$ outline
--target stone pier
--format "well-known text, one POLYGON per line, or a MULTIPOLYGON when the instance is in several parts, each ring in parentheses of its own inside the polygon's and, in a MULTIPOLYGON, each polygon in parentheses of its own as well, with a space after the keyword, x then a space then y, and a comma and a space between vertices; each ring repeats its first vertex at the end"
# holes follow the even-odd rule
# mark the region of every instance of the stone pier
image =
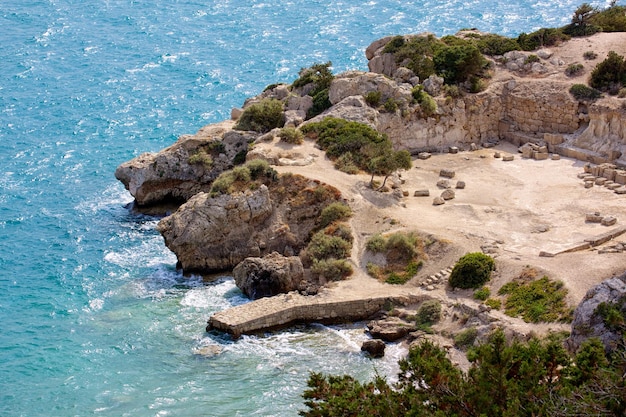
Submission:
POLYGON ((336 323, 349 322, 367 319, 384 310, 389 310, 395 305, 404 305, 418 301, 425 296, 401 294, 372 296, 339 294, 335 291, 329 291, 313 296, 303 296, 296 292, 260 299, 216 313, 208 321, 207 331, 213 329, 230 333, 236 338, 244 334, 251 334, 273 329, 282 328, 295 324, 316 322, 325 323, 336 323))

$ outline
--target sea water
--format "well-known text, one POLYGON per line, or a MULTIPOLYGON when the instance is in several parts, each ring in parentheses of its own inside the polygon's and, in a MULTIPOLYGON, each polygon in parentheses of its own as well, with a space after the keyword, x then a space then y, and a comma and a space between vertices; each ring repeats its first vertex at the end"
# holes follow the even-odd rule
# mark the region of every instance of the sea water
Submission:
POLYGON ((371 361, 360 353, 360 344, 365 338, 362 323, 349 326, 300 326, 259 337, 245 336, 238 340, 204 332, 205 321, 212 313, 247 301, 227 275, 208 285, 197 278, 184 278, 175 268, 176 259, 155 230, 157 219, 132 213, 125 207, 133 199, 112 176, 117 165, 147 151, 156 151, 173 143, 179 135, 196 132, 201 126, 228 118, 232 109, 273 82, 293 82, 300 68, 332 60, 334 72, 368 68, 363 49, 382 36, 429 31, 442 36, 467 27, 509 35, 566 24, 579 2, 575 1, 428 1, 373 0, 360 2, 307 0, 278 1, 122 0, 1 0, 0 5, 0 416, 293 416, 303 409, 301 395, 310 371, 351 375, 364 380, 377 373, 393 378, 402 349, 392 344, 385 359, 371 361), (205 348, 221 350, 215 357, 197 354, 205 348))

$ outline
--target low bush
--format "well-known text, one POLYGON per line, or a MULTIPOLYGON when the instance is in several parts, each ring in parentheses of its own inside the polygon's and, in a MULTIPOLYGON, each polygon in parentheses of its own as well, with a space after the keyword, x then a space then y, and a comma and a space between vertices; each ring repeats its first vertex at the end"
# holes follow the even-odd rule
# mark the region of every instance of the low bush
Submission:
POLYGON ((499 290, 498 294, 506 296, 504 304, 506 314, 513 317, 521 316, 524 321, 532 323, 545 322, 567 322, 571 320, 571 311, 568 307, 565 300, 568 292, 561 281, 553 281, 545 276, 543 278, 529 282, 524 282, 519 280, 515 280, 506 284, 499 290))
POLYGON ((266 133, 275 128, 282 127, 285 123, 283 103, 279 100, 266 98, 257 103, 252 104, 246 108, 235 125, 233 129, 254 131, 262 133, 266 133))
POLYGON ((360 170, 356 164, 354 160, 353 156, 351 152, 347 152, 340 156, 335 162, 334 167, 340 171, 352 175, 358 174, 360 170))
POLYGON ((386 251, 386 240, 383 236, 379 234, 375 234, 366 241, 366 249, 374 253, 381 253, 386 251))
POLYGON ((532 51, 542 47, 553 46, 570 39, 570 35, 566 34, 562 29, 554 28, 542 28, 529 34, 522 33, 517 37, 517 42, 522 50, 528 51, 532 51))
POLYGON ((399 106, 397 101, 392 98, 388 98, 385 102, 383 106, 384 110, 389 113, 394 113, 398 110, 399 106))
POLYGON ((617 92, 618 89, 626 83, 626 63, 623 56, 619 55, 614 51, 610 51, 606 59, 598 64, 591 73, 590 78, 589 85, 594 88, 605 91, 613 89, 617 92))
POLYGON ((575 84, 570 87, 569 91, 572 96, 578 100, 583 101, 591 101, 599 99, 603 94, 599 91, 584 84, 575 84))
POLYGON ((485 301, 485 305, 493 309, 498 310, 500 309, 502 304, 501 300, 494 298, 490 298, 485 301))
POLYGON ((587 51, 583 54, 583 58, 587 60, 594 60, 596 59, 598 55, 593 51, 587 51))
POLYGON ((312 273, 322 277, 329 281, 340 281, 351 275, 353 271, 351 264, 346 259, 329 259, 319 260, 315 259, 311 267, 311 271, 312 273))
POLYGON ((352 216, 352 211, 350 207, 346 204, 339 202, 334 202, 325 207, 321 212, 319 218, 319 223, 321 228, 323 228, 333 223, 333 222, 346 220, 352 216))
POLYGON ((488 287, 485 286, 481 288, 476 290, 473 295, 475 299, 479 300, 484 301, 488 299, 490 295, 490 291, 488 287))
POLYGON ((525 65, 540 62, 540 58, 536 55, 535 54, 531 54, 527 56, 524 62, 525 65))
POLYGON ((198 149, 196 152, 189 156, 188 162, 193 165, 203 165, 207 170, 211 168, 213 164, 213 160, 211 156, 203 149, 198 149))
POLYGON ((491 275, 491 271, 494 270, 495 263, 492 257, 480 252, 469 253, 460 258, 453 268, 449 278, 449 285, 454 288, 476 288, 481 286, 489 280, 491 275))
POLYGON ((442 307, 440 302, 437 300, 427 300, 422 303, 419 307, 416 314, 416 324, 420 327, 425 326, 429 327, 438 322, 441 318, 442 307))
POLYGON ((454 340, 454 346, 461 350, 466 350, 471 347, 472 347, 477 337, 478 333, 477 329, 475 327, 471 327, 466 329, 455 335, 454 340))
POLYGON ((568 76, 572 77, 577 76, 583 73, 584 67, 583 65, 579 63, 569 65, 566 69, 564 73, 568 76))
POLYGON ((241 191, 247 189, 256 189, 261 183, 265 183, 270 181, 274 181, 278 179, 278 174, 274 169, 270 167, 267 161, 256 159, 248 162, 244 165, 235 167, 231 170, 222 172, 214 181, 211 186, 210 195, 214 197, 221 194, 230 194, 237 191, 241 191))
POLYGON ((293 127, 287 127, 281 129, 278 135, 281 141, 286 143, 293 144, 302 144, 304 140, 304 134, 299 130, 293 127))
MULTIPOLYGON (((437 111, 437 104, 433 97, 431 96, 424 90, 422 85, 416 85, 412 90, 412 95, 414 99, 420 106, 420 108, 423 114, 428 117, 436 113, 437 111)), ((456 90, 458 92, 458 86, 456 90)))
POLYGON ((364 97, 367 104, 373 107, 377 107, 380 103, 381 102, 382 94, 380 91, 371 91, 367 93, 366 93, 364 97))
POLYGON ((330 259, 343 259, 349 257, 352 245, 351 243, 340 237, 328 235, 324 231, 320 231, 313 236, 306 249, 308 255, 312 261, 330 259))
POLYGON ((503 55, 507 52, 521 49, 520 46, 516 39, 510 38, 495 34, 488 34, 477 37, 475 43, 481 52, 486 55, 492 56, 503 55))

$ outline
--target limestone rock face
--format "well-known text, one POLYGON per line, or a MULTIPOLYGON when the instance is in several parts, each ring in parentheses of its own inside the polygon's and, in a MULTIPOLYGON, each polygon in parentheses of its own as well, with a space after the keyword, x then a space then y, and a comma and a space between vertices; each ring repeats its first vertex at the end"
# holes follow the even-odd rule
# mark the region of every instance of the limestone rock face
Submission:
POLYGON ((251 299, 256 299, 271 296, 296 290, 304 276, 304 271, 302 263, 299 257, 294 256, 288 257, 283 256, 276 252, 274 252, 262 258, 247 258, 236 266, 233 271, 233 274, 237 287, 241 289, 243 293, 251 299))
POLYGON ((602 341, 606 348, 610 350, 612 345, 621 339, 621 332, 612 330, 605 325, 603 319, 595 310, 601 302, 613 303, 617 303, 622 312, 626 312, 626 274, 609 279, 590 289, 576 309, 574 313, 574 318, 572 324, 572 331, 567 343, 570 350, 576 351, 585 340, 591 337, 597 337, 602 341))
POLYGON ((398 318, 392 317, 386 319, 369 322, 367 326, 370 334, 373 338, 380 339, 387 342, 392 342, 400 339, 406 336, 411 332, 416 330, 416 326, 398 318))
POLYGON ((579 136, 572 141, 572 145, 576 147, 589 150, 598 154, 607 156, 607 160, 611 161, 619 159, 626 155, 626 109, 615 106, 611 107, 607 106, 594 105, 589 108, 589 125, 579 136))
POLYGON ((256 138, 252 133, 231 130, 233 122, 227 121, 217 124, 203 127, 194 135, 182 135, 175 144, 156 153, 145 153, 119 166, 115 172, 116 178, 121 181, 135 199, 138 205, 145 206, 171 201, 184 202, 200 191, 208 191, 212 182, 223 171, 232 168, 235 156, 240 152, 247 150, 248 143, 256 138), (203 158, 197 158, 199 162, 191 163, 198 154, 207 156, 203 158))
POLYGON ((209 273, 230 270, 246 258, 264 256, 274 251, 287 256, 296 255, 306 244, 313 229, 317 226, 319 215, 324 207, 342 197, 339 191, 331 187, 298 175, 283 176, 268 185, 261 185, 258 189, 226 195, 213 196, 203 192, 197 194, 175 212, 158 223, 157 228, 164 238, 166 246, 176 254, 179 266, 186 272, 209 273))
POLYGON ((378 122, 378 117, 379 113, 374 109, 368 105, 363 97, 364 96, 350 96, 345 98, 326 111, 310 120, 310 122, 318 122, 327 117, 334 117, 366 124, 376 129, 378 122))
POLYGON ((381 93, 381 103, 386 102, 389 98, 407 104, 412 100, 411 89, 411 84, 399 84, 392 80, 378 73, 353 71, 338 75, 331 85, 329 92, 329 96, 330 102, 334 105, 351 96, 365 96, 367 93, 376 91, 381 93))

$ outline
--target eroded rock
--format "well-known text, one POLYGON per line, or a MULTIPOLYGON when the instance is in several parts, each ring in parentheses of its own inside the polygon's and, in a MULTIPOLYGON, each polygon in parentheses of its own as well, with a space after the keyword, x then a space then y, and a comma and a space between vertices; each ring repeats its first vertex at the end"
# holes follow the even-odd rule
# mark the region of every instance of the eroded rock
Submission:
POLYGON ((298 289, 304 276, 304 269, 300 258, 296 256, 287 257, 275 252, 260 258, 256 257, 246 258, 234 268, 233 275, 237 287, 247 296, 251 299, 256 299, 276 295, 282 293, 287 293, 298 289))

